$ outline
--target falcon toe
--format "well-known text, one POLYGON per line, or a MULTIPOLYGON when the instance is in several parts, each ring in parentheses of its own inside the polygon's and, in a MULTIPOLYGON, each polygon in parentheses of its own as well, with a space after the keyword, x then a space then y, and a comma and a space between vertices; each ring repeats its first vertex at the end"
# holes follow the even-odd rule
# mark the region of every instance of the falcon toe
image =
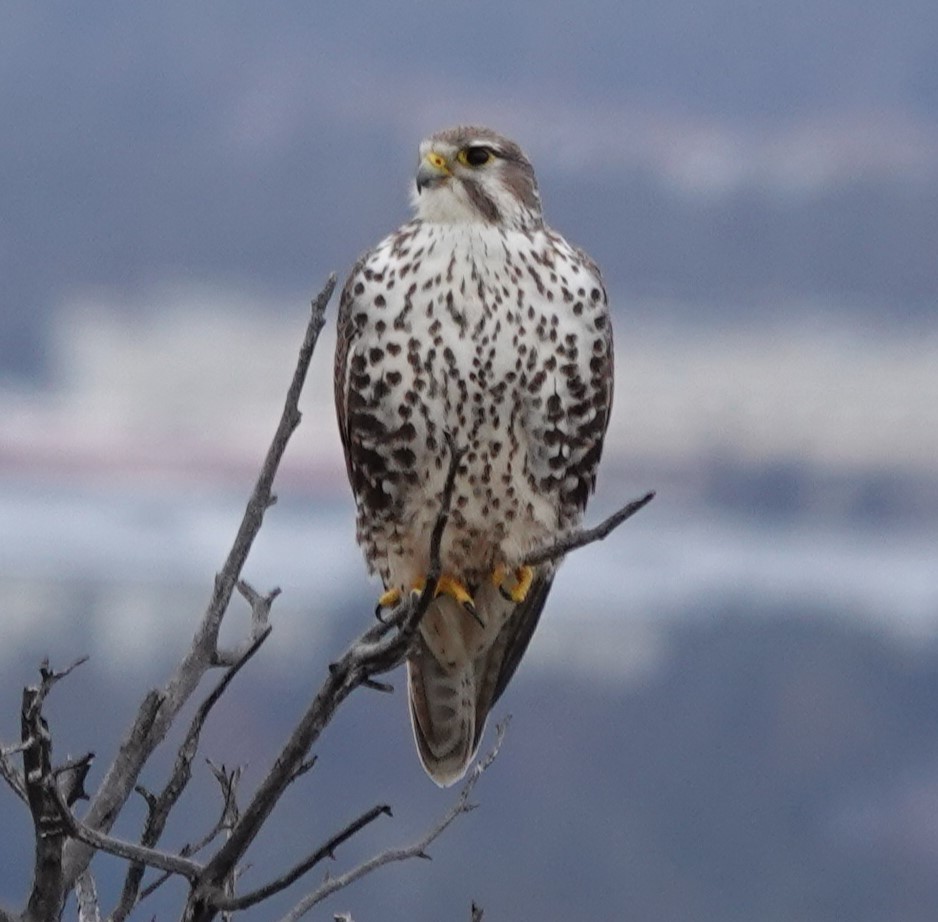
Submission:
POLYGON ((386 609, 393 608, 397 606, 401 598, 401 591, 397 588, 391 588, 382 593, 378 598, 375 609, 375 616, 379 621, 383 620, 382 613, 386 609))
POLYGON ((492 572, 492 582, 498 589, 503 598, 507 601, 519 604, 526 599, 534 579, 534 570, 528 566, 517 567, 513 572, 503 564, 498 564, 492 572), (512 578, 515 584, 510 588, 505 584, 512 578))
POLYGON ((435 594, 436 596, 447 595, 451 597, 460 604, 474 619, 483 629, 486 625, 478 613, 472 596, 465 584, 455 577, 444 574, 439 578, 435 594))

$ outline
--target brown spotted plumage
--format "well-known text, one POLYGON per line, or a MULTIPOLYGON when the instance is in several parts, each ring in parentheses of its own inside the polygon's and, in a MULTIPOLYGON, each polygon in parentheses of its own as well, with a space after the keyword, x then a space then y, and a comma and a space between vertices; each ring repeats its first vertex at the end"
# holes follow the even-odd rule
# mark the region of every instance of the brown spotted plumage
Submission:
POLYGON ((408 661, 410 707, 418 751, 428 773, 440 785, 460 779, 476 750, 489 712, 513 675, 535 628, 555 574, 553 564, 525 571, 522 558, 578 526, 594 484, 613 395, 613 350, 606 294, 596 265, 544 223, 534 171, 519 146, 486 128, 461 127, 438 133, 421 144, 414 201, 416 216, 359 259, 342 292, 335 368, 336 404, 349 477, 358 507, 358 537, 369 566, 384 581, 386 604, 421 585, 429 566, 429 535, 437 516, 448 463, 447 432, 466 452, 458 469, 451 516, 440 551, 446 584, 424 617, 417 649, 408 661))

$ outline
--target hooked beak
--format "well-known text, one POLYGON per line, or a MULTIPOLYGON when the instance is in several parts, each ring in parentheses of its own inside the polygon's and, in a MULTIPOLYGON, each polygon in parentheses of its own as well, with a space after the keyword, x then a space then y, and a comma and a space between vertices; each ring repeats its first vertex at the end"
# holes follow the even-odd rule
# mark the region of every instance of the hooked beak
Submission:
POLYGON ((429 151, 419 164, 416 176, 417 191, 419 195, 424 189, 440 183, 451 177, 452 173, 446 160, 442 155, 434 151, 429 151))

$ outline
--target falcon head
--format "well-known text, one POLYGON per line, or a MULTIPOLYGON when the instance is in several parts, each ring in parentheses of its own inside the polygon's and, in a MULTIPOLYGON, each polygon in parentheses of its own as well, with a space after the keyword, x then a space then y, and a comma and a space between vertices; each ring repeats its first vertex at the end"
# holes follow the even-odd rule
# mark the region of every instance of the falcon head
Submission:
POLYGON ((532 230, 542 225, 541 204, 533 168, 519 146, 488 128, 461 126, 436 133, 421 143, 413 202, 418 218, 427 222, 451 224, 480 223, 522 230, 532 230))

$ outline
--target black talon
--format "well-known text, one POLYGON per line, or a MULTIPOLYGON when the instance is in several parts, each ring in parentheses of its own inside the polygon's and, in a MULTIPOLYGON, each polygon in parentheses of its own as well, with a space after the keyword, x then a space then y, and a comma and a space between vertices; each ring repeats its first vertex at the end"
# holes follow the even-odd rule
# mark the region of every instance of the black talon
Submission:
POLYGON ((479 614, 473 602, 467 601, 462 603, 464 608, 473 618, 481 628, 485 629, 486 625, 479 614))
POLYGON ((375 607, 374 612, 375 618, 382 624, 386 624, 385 620, 383 616, 383 606, 379 603, 375 607))
POLYGON ((512 603, 515 601, 509 592, 500 584, 498 588, 500 594, 505 601, 512 603))

